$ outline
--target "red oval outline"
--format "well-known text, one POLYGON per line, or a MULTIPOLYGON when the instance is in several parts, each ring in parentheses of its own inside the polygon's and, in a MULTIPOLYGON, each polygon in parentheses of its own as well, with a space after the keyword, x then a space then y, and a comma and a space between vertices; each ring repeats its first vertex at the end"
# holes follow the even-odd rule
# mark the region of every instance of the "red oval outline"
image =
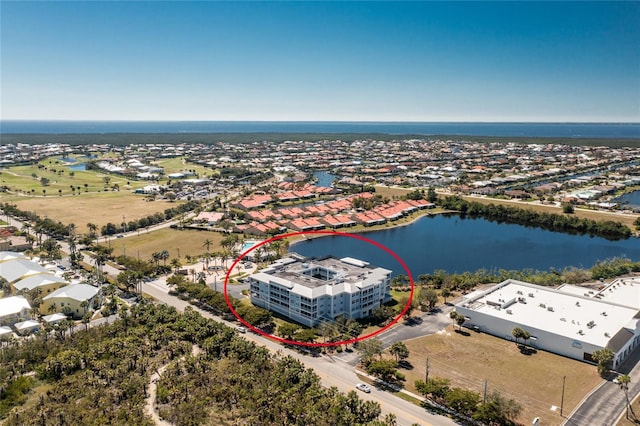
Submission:
POLYGON ((273 340, 283 343, 294 345, 309 347, 331 347, 350 344, 359 342, 375 336, 389 329, 401 319, 408 310, 413 299, 415 283, 409 269, 403 260, 389 248, 375 241, 369 239, 358 234, 354 234, 327 230, 317 230, 315 231, 296 232, 279 235, 260 242, 239 255, 228 270, 225 278, 223 292, 227 305, 234 316, 244 325, 256 333, 273 340), (338 342, 320 343, 302 342, 284 339, 265 332, 251 325, 247 322, 235 311, 230 302, 227 287, 231 272, 242 259, 248 254, 255 249, 271 242, 289 237, 310 234, 319 234, 345 236, 363 241, 373 245, 385 251, 398 261, 406 272, 409 279, 411 288, 409 298, 403 309, 390 323, 379 330, 360 337, 338 342))

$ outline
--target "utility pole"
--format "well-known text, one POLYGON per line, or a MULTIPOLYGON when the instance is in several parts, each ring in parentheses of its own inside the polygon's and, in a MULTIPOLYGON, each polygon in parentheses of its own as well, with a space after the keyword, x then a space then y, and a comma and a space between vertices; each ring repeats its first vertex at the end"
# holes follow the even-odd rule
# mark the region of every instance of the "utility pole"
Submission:
POLYGON ((485 380, 484 385, 484 389, 483 404, 486 404, 487 396, 487 386, 488 382, 485 380))
POLYGON ((566 376, 563 376, 562 394, 561 401, 560 414, 562 417, 563 413, 563 406, 564 400, 565 386, 566 376))
POLYGON ((429 357, 427 357, 426 360, 426 365, 425 380, 425 384, 428 380, 429 374, 429 357))

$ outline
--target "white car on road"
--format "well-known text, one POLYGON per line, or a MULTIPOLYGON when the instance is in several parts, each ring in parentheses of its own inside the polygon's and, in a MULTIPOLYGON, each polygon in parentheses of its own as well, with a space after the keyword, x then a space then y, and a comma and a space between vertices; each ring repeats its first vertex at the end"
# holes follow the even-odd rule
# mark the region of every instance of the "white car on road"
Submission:
POLYGON ((358 383, 355 388, 366 393, 370 393, 371 391, 370 387, 366 384, 362 383, 358 383))

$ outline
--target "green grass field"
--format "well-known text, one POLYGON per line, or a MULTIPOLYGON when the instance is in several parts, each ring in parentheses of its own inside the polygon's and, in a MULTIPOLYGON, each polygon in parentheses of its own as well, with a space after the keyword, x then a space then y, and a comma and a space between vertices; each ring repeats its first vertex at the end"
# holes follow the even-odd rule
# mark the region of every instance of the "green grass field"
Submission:
POLYGON ((424 380, 428 358, 430 377, 441 377, 450 379, 452 386, 472 389, 482 395, 486 384, 488 391, 496 390, 506 397, 516 399, 524 408, 519 420, 523 424, 530 424, 533 418, 539 417, 543 425, 560 425, 564 419, 560 416, 559 409, 562 397, 562 377, 566 376, 564 407, 563 411, 565 415, 571 412, 586 394, 601 382, 595 366, 546 352, 540 351, 531 355, 525 355, 520 352, 514 343, 482 333, 468 332, 464 335, 456 332, 450 326, 442 333, 411 340, 405 342, 410 352, 409 362, 413 365, 413 370, 401 370, 406 376, 405 388, 416 393, 414 384, 417 379, 424 380), (552 405, 559 408, 555 411, 551 410, 552 405))
MULTIPOLYGON (((86 223, 95 223, 99 228, 108 223, 120 224, 124 215, 127 221, 136 220, 174 206, 180 202, 172 203, 165 201, 146 201, 143 195, 132 193, 135 189, 148 185, 149 181, 135 181, 122 176, 93 171, 77 171, 71 176, 68 168, 56 156, 37 163, 49 170, 39 169, 37 165, 17 166, 2 170, 0 176, 0 184, 8 187, 13 194, 3 194, 2 201, 14 203, 22 210, 33 211, 42 217, 46 217, 66 223, 76 223, 77 232, 82 233, 87 231, 86 223), (42 185, 39 179, 43 177, 49 179, 50 183, 46 186, 42 185), (120 191, 104 190, 117 184, 120 191), (104 178, 108 178, 108 187, 104 178)), ((184 165, 181 158, 163 160, 169 173, 191 168, 202 174, 207 169, 200 166, 184 165)))

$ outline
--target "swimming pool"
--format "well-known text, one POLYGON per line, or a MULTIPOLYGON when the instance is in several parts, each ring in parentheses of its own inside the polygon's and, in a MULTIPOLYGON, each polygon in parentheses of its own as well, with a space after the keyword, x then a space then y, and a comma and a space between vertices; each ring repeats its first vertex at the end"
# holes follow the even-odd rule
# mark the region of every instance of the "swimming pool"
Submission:
POLYGON ((246 251, 250 249, 259 243, 258 241, 245 241, 240 251, 240 253, 244 253, 246 251))

